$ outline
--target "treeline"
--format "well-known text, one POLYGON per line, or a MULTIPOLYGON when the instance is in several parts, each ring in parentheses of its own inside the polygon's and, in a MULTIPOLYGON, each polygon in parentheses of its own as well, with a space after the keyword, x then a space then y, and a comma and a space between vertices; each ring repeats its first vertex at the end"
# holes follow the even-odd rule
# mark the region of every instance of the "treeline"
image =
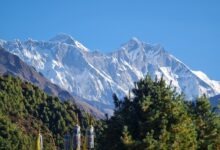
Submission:
POLYGON ((113 96, 115 105, 114 115, 109 119, 107 118, 103 123, 103 127, 98 137, 99 143, 97 149, 104 150, 161 150, 159 149, 168 150, 172 149, 177 150, 220 150, 220 118, 219 114, 215 113, 217 108, 212 108, 208 99, 204 95, 193 102, 185 101, 184 96, 177 94, 169 85, 168 87, 163 79, 157 80, 152 80, 149 75, 146 78, 135 83, 135 87, 129 95, 120 101, 116 95, 113 96))
POLYGON ((52 150, 58 148, 63 148, 63 137, 66 132, 71 132, 78 119, 83 133, 88 125, 91 119, 89 115, 79 110, 73 102, 61 102, 57 97, 53 97, 46 94, 41 90, 37 87, 27 82, 22 81, 18 78, 15 78, 11 76, 0 76, 0 149, 3 150, 15 149, 22 150, 28 150, 35 149, 37 136, 39 129, 43 136, 44 142, 44 149, 52 150))
MULTIPOLYGON (((113 95, 115 105, 114 116, 107 118, 101 122, 96 120, 77 108, 75 104, 71 102, 61 102, 58 98, 47 95, 37 87, 29 83, 10 76, 0 76, 0 149, 4 150, 13 149, 26 150, 35 149, 37 136, 39 129, 44 138, 44 149, 52 150, 53 149, 63 149, 64 145, 63 140, 64 134, 72 131, 78 120, 81 126, 82 134, 85 135, 85 130, 91 120, 96 128, 95 149, 100 150, 156 150, 161 149, 168 150, 173 149, 178 150, 194 150, 198 149, 203 150, 216 150, 220 149, 220 116, 216 113, 218 108, 212 108, 208 100, 205 95, 192 102, 186 101, 183 96, 176 93, 171 86, 167 86, 163 79, 157 80, 152 80, 149 75, 135 84, 135 88, 125 98, 121 100, 115 95, 113 95)), ((85 137, 82 136, 82 149, 86 149, 85 137)))

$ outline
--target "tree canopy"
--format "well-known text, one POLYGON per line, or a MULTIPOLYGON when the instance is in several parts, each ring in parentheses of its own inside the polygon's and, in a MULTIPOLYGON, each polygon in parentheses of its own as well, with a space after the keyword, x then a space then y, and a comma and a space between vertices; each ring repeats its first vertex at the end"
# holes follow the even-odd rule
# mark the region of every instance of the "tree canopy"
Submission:
POLYGON ((177 94, 171 86, 167 86, 162 77, 160 80, 152 80, 150 76, 146 76, 146 78, 141 80, 135 84, 135 87, 132 91, 132 93, 120 100, 115 94, 113 95, 115 106, 114 114, 111 118, 104 121, 105 126, 103 131, 99 149, 113 150, 122 150, 153 149, 193 149, 220 149, 220 116, 213 111, 208 99, 204 96, 198 99, 194 102, 188 102, 185 100, 183 95, 177 94))
POLYGON ((78 119, 82 129, 84 133, 86 128, 89 124, 89 120, 92 118, 89 115, 77 108, 74 102, 67 101, 63 102, 56 97, 49 96, 37 87, 27 82, 21 80, 21 79, 10 76, 0 76, 0 149, 34 149, 38 132, 40 130, 44 138, 44 149, 55 149, 55 147, 63 148, 63 137, 66 132, 71 132, 78 119))

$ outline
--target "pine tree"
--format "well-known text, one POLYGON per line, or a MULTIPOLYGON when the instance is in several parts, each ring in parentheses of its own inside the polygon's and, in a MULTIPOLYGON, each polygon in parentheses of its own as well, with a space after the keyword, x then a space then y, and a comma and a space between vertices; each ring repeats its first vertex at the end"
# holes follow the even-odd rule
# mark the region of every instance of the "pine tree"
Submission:
POLYGON ((190 111, 194 119, 196 124, 197 136, 198 143, 199 149, 220 149, 220 116, 213 111, 211 105, 209 101, 205 95, 201 96, 203 97, 198 98, 195 102, 190 104, 191 111, 190 111))
POLYGON ((126 126, 124 126, 121 138, 123 145, 124 143, 124 148, 129 150, 132 149, 132 145, 134 144, 134 141, 133 141, 131 136, 128 130, 128 127, 126 126))
MULTIPOLYGON (((196 139, 195 125, 193 124, 192 120, 188 114, 185 103, 184 105, 182 96, 177 94, 172 90, 170 86, 166 86, 164 79, 153 81, 150 76, 146 76, 146 78, 137 82, 135 88, 131 91, 133 91, 134 97, 126 97, 120 101, 120 106, 118 104, 113 117, 107 121, 108 128, 104 131, 105 139, 105 144, 102 145, 108 145, 108 149, 121 149, 123 146, 126 149, 190 149, 196 149, 197 144, 196 139), (119 141, 120 137, 123 137, 122 140, 119 141), (126 128, 123 126, 127 126, 126 128)), ((119 102, 117 99, 117 105, 119 102)))

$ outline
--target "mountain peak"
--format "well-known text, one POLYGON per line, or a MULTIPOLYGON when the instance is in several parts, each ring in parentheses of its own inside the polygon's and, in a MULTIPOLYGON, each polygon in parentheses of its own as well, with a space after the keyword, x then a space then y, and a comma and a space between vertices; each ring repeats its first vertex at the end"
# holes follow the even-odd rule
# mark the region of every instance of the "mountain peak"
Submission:
POLYGON ((73 38, 73 37, 69 35, 64 33, 59 33, 61 34, 57 34, 56 36, 49 40, 49 41, 54 42, 66 43, 67 44, 73 45, 85 51, 89 51, 89 49, 87 48, 82 44, 78 41, 73 38))
POLYGON ((69 35, 64 33, 59 33, 61 34, 58 34, 54 37, 49 40, 50 41, 55 42, 59 42, 68 44, 72 44, 76 42, 75 41, 73 37, 69 35))
POLYGON ((133 37, 126 43, 134 45, 137 44, 138 45, 142 45, 143 42, 136 37, 133 37))
POLYGON ((142 46, 143 44, 144 43, 137 38, 136 37, 132 37, 129 41, 122 45, 122 46, 124 49, 133 50, 138 48, 142 46))
POLYGON ((136 37, 132 37, 130 40, 130 42, 135 42, 140 43, 141 41, 136 37))

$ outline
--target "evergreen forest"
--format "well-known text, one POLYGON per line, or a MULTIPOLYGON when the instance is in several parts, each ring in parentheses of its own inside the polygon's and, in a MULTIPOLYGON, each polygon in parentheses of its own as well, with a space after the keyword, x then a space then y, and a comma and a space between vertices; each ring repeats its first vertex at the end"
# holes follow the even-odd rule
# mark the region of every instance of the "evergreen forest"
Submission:
POLYGON ((119 99, 116 94, 112 94, 115 106, 113 117, 106 115, 106 118, 102 120, 97 120, 78 108, 74 102, 66 101, 63 102, 57 98, 46 94, 37 87, 27 82, 15 77, 9 76, 0 76, 0 149, 3 150, 36 150, 36 139, 39 131, 42 133, 44 141, 44 149, 52 150, 65 148, 63 140, 65 133, 71 133, 76 123, 80 124, 82 131, 82 150, 86 149, 85 134, 86 128, 92 123, 95 128, 95 149, 100 150, 192 150, 220 150, 220 117, 218 107, 212 107, 208 99, 205 95, 196 99, 195 101, 187 101, 182 94, 178 94, 171 85, 167 85, 163 79, 152 79, 148 74, 145 78, 135 83, 134 87, 124 99, 119 99))

